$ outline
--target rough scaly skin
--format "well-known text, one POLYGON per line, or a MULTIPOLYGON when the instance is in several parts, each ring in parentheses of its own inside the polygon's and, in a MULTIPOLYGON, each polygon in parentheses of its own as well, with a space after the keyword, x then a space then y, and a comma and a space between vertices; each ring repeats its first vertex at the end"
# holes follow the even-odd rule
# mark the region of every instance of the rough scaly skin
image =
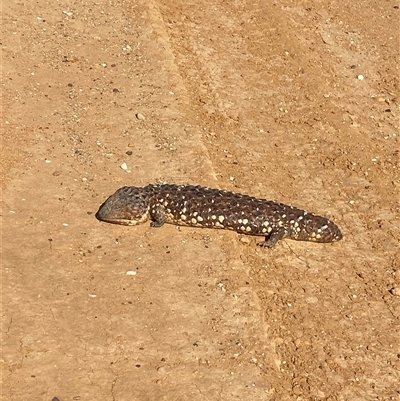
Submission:
POLYGON ((324 243, 338 241, 343 238, 340 229, 332 222, 326 218, 312 214, 300 209, 276 202, 222 190, 190 185, 172 185, 168 184, 156 185, 151 184, 144 187, 123 187, 118 190, 103 203, 96 214, 98 220, 121 225, 136 225, 151 220, 151 227, 160 227, 165 223, 195 227, 227 229, 235 231, 239 233, 265 237, 265 241, 258 244, 263 247, 273 247, 281 239, 285 238, 302 241, 320 242, 324 243))

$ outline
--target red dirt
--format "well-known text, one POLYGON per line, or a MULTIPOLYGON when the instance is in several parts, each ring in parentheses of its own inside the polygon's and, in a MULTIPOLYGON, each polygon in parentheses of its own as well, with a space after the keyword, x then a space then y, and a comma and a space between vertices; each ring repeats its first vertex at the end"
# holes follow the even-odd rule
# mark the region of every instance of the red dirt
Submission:
POLYGON ((398 91, 399 58, 398 5, 391 1, 316 2, 172 1, 49 2, 40 0, 34 3, 3 1, 3 129, 2 182, 3 186, 2 277, 3 400, 193 400, 400 400, 399 302, 400 298, 399 238, 398 91), (93 216, 101 202, 121 185, 142 185, 158 181, 198 184, 237 191, 292 204, 331 218, 342 228, 344 239, 334 245, 281 241, 274 250, 256 248, 257 239, 229 232, 165 226, 154 230, 147 225, 128 227, 101 224, 93 216), (131 172, 119 168, 124 161, 131 172))

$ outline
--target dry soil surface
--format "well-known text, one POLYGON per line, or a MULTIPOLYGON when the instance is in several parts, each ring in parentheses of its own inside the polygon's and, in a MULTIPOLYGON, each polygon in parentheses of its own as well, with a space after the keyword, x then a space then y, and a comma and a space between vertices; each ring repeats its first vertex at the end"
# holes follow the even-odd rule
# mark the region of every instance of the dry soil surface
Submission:
POLYGON ((3 73, 2 238, 2 271, 3 400, 87 401, 208 400, 400 400, 399 305, 400 301, 398 121, 399 9, 397 0, 312 1, 140 0, 59 1, 41 0, 29 2, 4 0, 3 5, 3 73), (116 226, 98 222, 93 215, 102 201, 121 186, 160 182, 191 183, 228 189, 291 204, 332 218, 342 229, 345 239, 332 245, 283 240, 272 250, 256 247, 257 239, 223 231, 165 226, 161 228, 116 226))

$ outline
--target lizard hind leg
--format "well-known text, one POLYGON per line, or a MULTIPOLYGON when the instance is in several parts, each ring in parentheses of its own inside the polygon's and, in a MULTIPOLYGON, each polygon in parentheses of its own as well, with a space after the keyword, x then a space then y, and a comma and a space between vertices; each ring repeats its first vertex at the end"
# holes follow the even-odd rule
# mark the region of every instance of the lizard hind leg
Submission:
POLYGON ((280 240, 285 236, 286 230, 282 227, 275 230, 273 230, 270 234, 270 235, 265 237, 265 241, 263 241, 259 243, 257 243, 258 246, 263 247, 273 248, 279 240, 280 240))
POLYGON ((151 220, 150 226, 153 227, 159 227, 163 226, 167 219, 167 215, 166 215, 164 206, 163 206, 159 204, 155 204, 150 210, 150 217, 152 221, 151 220))

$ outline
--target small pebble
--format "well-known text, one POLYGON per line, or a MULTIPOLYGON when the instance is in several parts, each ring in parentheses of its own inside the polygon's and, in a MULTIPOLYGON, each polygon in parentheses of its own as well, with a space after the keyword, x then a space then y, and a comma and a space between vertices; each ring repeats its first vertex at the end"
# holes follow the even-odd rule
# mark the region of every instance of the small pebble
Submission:
POLYGON ((136 113, 136 118, 140 120, 145 120, 145 116, 144 115, 140 113, 136 113))
POLYGON ((129 151, 126 152, 127 155, 130 156, 134 153, 133 152, 129 150, 129 151))
POLYGON ((391 294, 396 296, 400 296, 400 288, 398 287, 394 287, 390 290, 389 291, 391 294))
POLYGON ((62 223, 63 226, 67 227, 68 225, 68 223, 62 223))
POLYGON ((241 242, 245 244, 250 244, 251 240, 249 237, 244 236, 243 235, 240 239, 241 242))
POLYGON ((364 76, 360 74, 360 75, 357 76, 357 79, 361 81, 362 80, 364 80, 364 76))
POLYGON ((307 302, 305 303, 312 304, 317 304, 318 302, 318 298, 316 297, 307 297, 305 301, 307 302))
POLYGON ((128 167, 126 163, 125 162, 121 164, 120 168, 126 171, 127 169, 128 171, 128 167))
POLYGON ((396 270, 394 273, 394 278, 395 276, 396 281, 400 281, 400 270, 396 270))
POLYGON ((52 175, 54 176, 58 176, 62 173, 59 171, 54 171, 52 175))
POLYGON ((133 270, 134 271, 128 271, 127 270, 126 275, 131 276, 133 276, 137 274, 137 271, 133 270))

